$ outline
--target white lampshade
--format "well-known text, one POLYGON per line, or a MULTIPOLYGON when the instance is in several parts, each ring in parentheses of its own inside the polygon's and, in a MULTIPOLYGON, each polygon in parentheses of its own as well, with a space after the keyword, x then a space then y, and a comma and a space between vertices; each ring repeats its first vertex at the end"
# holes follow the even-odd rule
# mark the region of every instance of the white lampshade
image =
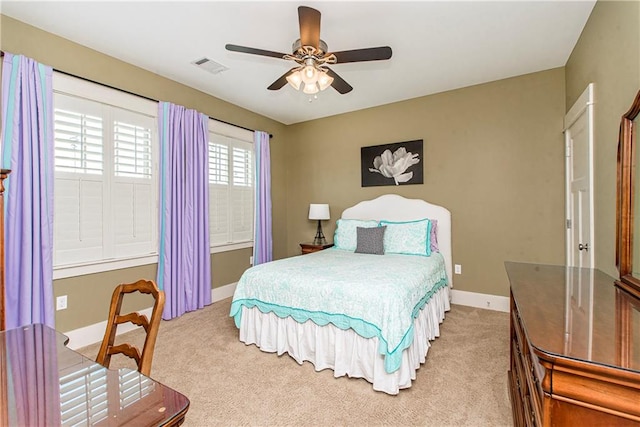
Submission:
POLYGON ((320 90, 322 91, 329 87, 333 82, 334 78, 328 75, 326 71, 319 73, 318 82, 317 81, 320 90))
POLYGON ((318 79, 318 71, 313 64, 307 64, 301 71, 301 78, 303 82, 307 85, 315 84, 318 79))
POLYGON ((309 219, 314 220, 326 220, 330 219, 330 212, 328 204, 310 204, 309 213, 309 219))
POLYGON ((302 82, 301 72, 299 71, 295 71, 297 72, 292 73, 286 77, 286 79, 291 86, 298 90, 300 89, 300 86, 302 82))
POLYGON ((314 94, 318 92, 319 91, 318 87, 316 83, 312 83, 314 84, 305 84, 303 91, 304 93, 309 94, 314 94))

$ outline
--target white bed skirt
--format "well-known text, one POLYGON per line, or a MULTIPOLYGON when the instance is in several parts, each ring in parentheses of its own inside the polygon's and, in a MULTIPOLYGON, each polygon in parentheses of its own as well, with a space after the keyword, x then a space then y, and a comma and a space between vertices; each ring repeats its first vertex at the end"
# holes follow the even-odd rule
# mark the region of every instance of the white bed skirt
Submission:
POLYGON ((410 387, 421 364, 425 362, 430 342, 439 336, 439 325, 444 320, 445 314, 450 308, 450 296, 449 287, 444 286, 425 305, 414 322, 414 340, 410 347, 404 350, 400 369, 392 373, 386 373, 384 366, 384 358, 378 351, 378 337, 367 339, 356 334, 352 329, 342 330, 332 324, 321 327, 310 321, 299 323, 289 317, 283 319, 272 313, 263 313, 257 308, 242 307, 242 313, 240 329, 240 340, 246 344, 256 344, 262 351, 276 353, 280 355, 287 353, 300 364, 308 360, 315 366, 315 370, 332 369, 336 378, 347 375, 356 378, 363 378, 373 384, 373 389, 390 394, 398 394, 399 390, 410 387))

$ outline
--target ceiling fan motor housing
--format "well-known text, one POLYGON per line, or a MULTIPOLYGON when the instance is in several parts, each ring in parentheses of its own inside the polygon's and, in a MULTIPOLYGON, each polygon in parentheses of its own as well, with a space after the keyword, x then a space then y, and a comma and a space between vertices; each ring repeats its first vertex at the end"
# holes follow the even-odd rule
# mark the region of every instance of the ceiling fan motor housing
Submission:
POLYGON ((328 46, 325 41, 319 39, 319 45, 317 49, 312 46, 302 46, 300 39, 297 39, 292 46, 292 51, 293 55, 299 54, 303 55, 307 54, 308 49, 312 51, 311 55, 317 56, 321 56, 328 52, 328 46))

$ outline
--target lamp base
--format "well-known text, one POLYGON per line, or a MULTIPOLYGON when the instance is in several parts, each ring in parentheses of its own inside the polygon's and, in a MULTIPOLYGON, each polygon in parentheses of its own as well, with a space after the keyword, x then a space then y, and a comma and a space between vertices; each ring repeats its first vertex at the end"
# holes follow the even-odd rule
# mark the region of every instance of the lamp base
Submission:
POLYGON ((314 245, 323 245, 327 243, 326 239, 323 233, 321 224, 321 220, 318 220, 317 232, 313 242, 314 245))

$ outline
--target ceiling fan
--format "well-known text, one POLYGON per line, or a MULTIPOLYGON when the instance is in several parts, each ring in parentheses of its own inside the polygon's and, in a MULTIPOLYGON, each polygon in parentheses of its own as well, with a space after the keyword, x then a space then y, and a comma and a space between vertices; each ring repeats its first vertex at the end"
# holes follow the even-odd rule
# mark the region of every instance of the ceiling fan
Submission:
POLYGON ((327 66, 331 64, 336 64, 391 59, 392 51, 389 46, 350 50, 337 52, 328 52, 327 44, 320 38, 320 25, 321 15, 318 10, 304 6, 298 7, 300 38, 293 43, 292 54, 288 54, 229 44, 225 46, 227 50, 294 61, 297 65, 288 71, 269 86, 268 90, 279 90, 288 83, 298 91, 302 86, 304 92, 308 94, 314 94, 331 86, 341 94, 346 94, 354 88, 327 66))

